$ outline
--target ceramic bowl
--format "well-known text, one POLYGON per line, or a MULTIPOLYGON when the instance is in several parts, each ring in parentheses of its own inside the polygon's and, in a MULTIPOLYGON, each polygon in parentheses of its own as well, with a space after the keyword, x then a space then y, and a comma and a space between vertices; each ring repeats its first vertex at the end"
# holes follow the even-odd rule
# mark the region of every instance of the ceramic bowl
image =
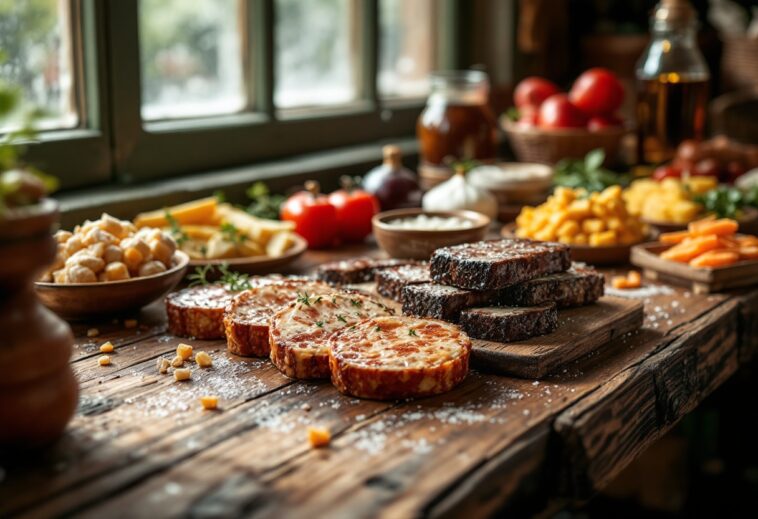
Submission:
POLYGON ((425 211, 419 208, 401 209, 383 212, 374 216, 372 221, 374 235, 381 248, 390 256, 394 258, 402 258, 428 260, 435 250, 442 247, 483 240, 487 233, 490 222, 490 218, 478 212, 464 210, 454 211, 425 211), (391 225, 391 221, 418 216, 422 214, 432 217, 455 217, 472 221, 472 226, 467 228, 434 230, 408 229, 399 228, 391 225))
POLYGON ((183 251, 175 251, 173 268, 159 274, 120 281, 72 284, 60 284, 45 282, 35 282, 35 289, 40 301, 47 307, 63 318, 71 320, 86 319, 135 311, 162 297, 175 287, 183 278, 189 262, 189 257, 183 251))

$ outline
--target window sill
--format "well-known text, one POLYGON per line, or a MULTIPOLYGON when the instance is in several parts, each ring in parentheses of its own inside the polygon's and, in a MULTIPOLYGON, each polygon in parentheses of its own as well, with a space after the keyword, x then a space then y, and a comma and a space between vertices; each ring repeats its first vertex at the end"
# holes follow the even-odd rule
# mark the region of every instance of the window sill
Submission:
MULTIPOLYGON (((99 217, 102 212, 107 212, 120 218, 131 219, 137 213, 208 196, 219 190, 223 191, 230 202, 241 203, 246 201, 245 190, 253 181, 265 181, 273 192, 286 192, 310 179, 320 180, 325 191, 336 188, 341 175, 362 175, 382 161, 382 145, 389 142, 376 142, 367 144, 296 156, 286 159, 203 173, 134 185, 110 185, 61 193, 55 197, 61 202, 61 228, 69 229, 85 220, 99 217)), ((406 165, 415 166, 418 149, 417 139, 412 138, 392 139, 393 143, 399 145, 406 159, 406 165)))

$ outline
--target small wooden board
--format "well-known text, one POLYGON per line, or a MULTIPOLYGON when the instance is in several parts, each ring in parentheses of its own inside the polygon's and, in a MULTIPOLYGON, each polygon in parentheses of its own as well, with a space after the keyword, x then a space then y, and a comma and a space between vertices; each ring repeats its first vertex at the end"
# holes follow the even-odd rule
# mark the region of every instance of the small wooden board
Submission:
POLYGON ((643 322, 643 304, 638 300, 606 296, 594 304, 560 311, 558 329, 550 334, 512 343, 502 343, 473 339, 472 359, 474 366, 487 371, 519 377, 539 379, 555 372, 569 363, 604 346, 612 340, 641 327, 643 322))
POLYGON ((631 257, 631 263, 643 269, 643 273, 647 279, 665 281, 690 287, 694 293, 703 294, 758 284, 758 261, 743 261, 726 267, 712 268, 696 268, 689 265, 660 258, 659 254, 672 246, 656 242, 636 246, 632 248, 631 257))

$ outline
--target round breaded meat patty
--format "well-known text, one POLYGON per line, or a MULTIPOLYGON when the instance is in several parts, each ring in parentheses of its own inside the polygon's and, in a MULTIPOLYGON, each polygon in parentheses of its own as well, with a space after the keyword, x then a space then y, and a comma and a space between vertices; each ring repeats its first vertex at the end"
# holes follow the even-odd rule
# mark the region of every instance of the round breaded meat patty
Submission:
POLYGON ((382 400, 429 396, 449 391, 464 379, 468 371, 471 342, 468 336, 455 325, 443 321, 399 316, 370 318, 333 334, 329 340, 329 360, 332 383, 343 393, 362 398, 382 400))

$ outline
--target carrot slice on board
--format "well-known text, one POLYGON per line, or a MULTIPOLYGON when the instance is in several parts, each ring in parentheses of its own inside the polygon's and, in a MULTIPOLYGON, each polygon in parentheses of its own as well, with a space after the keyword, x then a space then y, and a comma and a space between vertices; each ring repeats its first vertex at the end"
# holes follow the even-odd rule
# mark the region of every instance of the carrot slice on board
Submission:
POLYGON ((758 245, 754 246, 743 246, 739 247, 738 251, 740 259, 749 260, 754 260, 758 259, 758 245))
POLYGON ((670 244, 677 244, 682 242, 686 239, 690 237, 689 231, 678 231, 674 232, 664 233, 659 236, 659 241, 663 243, 670 244))
POLYGON ((674 246, 660 254, 661 258, 674 261, 686 263, 704 253, 722 247, 717 235, 710 235, 708 236, 700 236, 674 246))
POLYGON ((690 266, 701 268, 710 268, 727 266, 739 261, 739 255, 737 252, 726 250, 711 250, 700 255, 689 262, 690 266))
POLYGON ((690 234, 698 236, 710 235, 725 236, 730 236, 737 232, 739 226, 736 220, 723 218, 721 219, 711 221, 707 220, 701 220, 690 223, 688 227, 690 234))

